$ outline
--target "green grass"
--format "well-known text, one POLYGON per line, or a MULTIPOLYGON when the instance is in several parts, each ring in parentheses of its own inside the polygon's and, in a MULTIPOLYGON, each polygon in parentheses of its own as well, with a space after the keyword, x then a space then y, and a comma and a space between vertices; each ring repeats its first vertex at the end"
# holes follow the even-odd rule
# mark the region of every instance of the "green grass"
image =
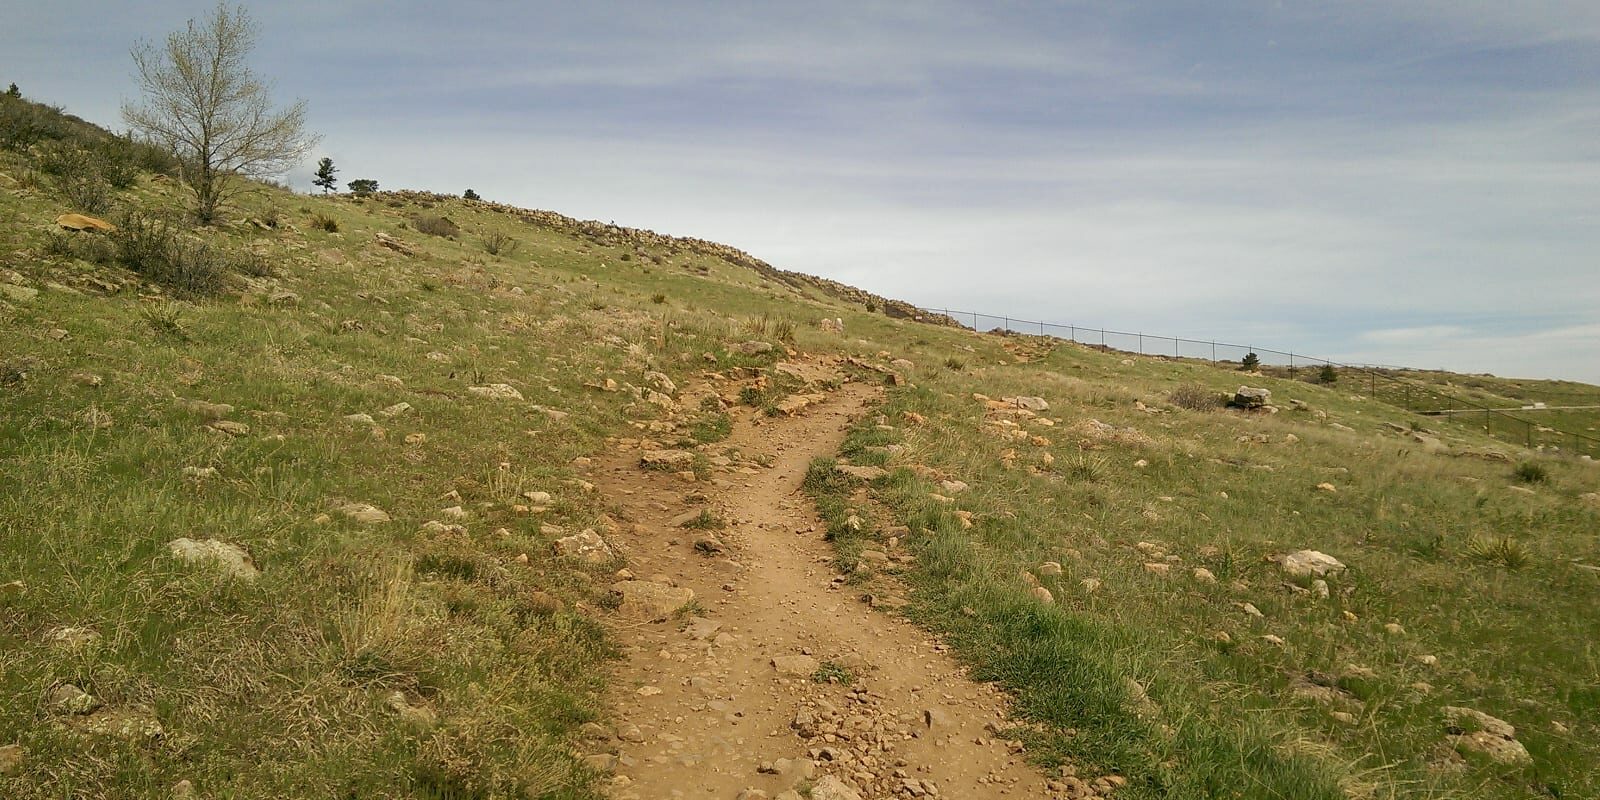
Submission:
MULTIPOLYGON (((872 502, 909 530, 916 567, 910 616, 945 635, 982 679, 998 680, 1016 694, 1022 714, 1041 728, 1032 750, 1043 762, 1067 761, 1128 776, 1127 797, 1338 797, 1346 791, 1408 797, 1590 796, 1600 789, 1600 748, 1592 744, 1599 661, 1585 643, 1600 635, 1600 585, 1570 561, 1594 561, 1592 531, 1600 513, 1574 500, 1600 483, 1594 464, 1546 457, 1533 462, 1546 477, 1531 496, 1509 490, 1533 470, 1422 451, 1379 423, 1405 420, 1405 414, 1328 388, 1263 377, 1280 405, 1297 398, 1308 407, 1267 416, 1189 409, 1168 399, 1231 390, 1239 377, 1201 366, 1150 358, 1121 366, 1119 356, 1063 345, 1039 362, 964 374, 923 374, 916 389, 895 389, 881 410, 894 431, 864 420, 840 452, 854 463, 930 466, 973 485, 953 506, 929 498, 940 487, 903 469, 871 488, 872 502), (1511 721, 1535 759, 1532 768, 1470 762, 1460 772, 1443 764, 1440 707, 1463 704, 1511 721), (1052 427, 1026 423, 1021 441, 988 423, 973 394, 1040 394, 1052 402, 1052 427), (1268 557, 1307 548, 1331 553, 1350 567, 1320 600, 1308 580, 1288 578, 1268 557), (1348 694, 1338 705, 1311 700, 1294 689, 1308 675, 1331 675, 1348 694), (1146 434, 1147 445, 1086 436, 1080 422, 1089 418, 1146 434), (1028 594, 1022 571, 1032 571, 1056 602, 1044 606, 1028 594), (1129 700, 1128 679, 1138 681, 1159 712, 1129 700), (1048 560, 1064 566, 1059 577, 1035 569, 1048 560), (905 449, 890 461, 877 449, 889 443, 905 449), (961 526, 956 509, 972 512, 972 528, 961 526), (1193 569, 1206 568, 1216 582, 1196 580, 1193 569), (1240 611, 1243 602, 1261 610, 1259 620, 1240 611), (922 426, 905 422, 911 412, 930 420, 922 426), (1165 574, 1148 571, 1150 561, 1168 564, 1165 574)), ((845 520, 861 510, 854 491, 822 461, 807 480, 845 564, 886 532, 854 530, 845 520)), ((1451 445, 1484 447, 1484 440, 1450 431, 1451 445)))
MULTIPOLYGON (((634 399, 651 371, 683 385, 713 374, 745 388, 738 402, 768 410, 801 385, 771 369, 784 350, 745 356, 737 346, 751 338, 882 365, 881 351, 918 363, 881 409, 856 426, 840 455, 894 471, 869 487, 847 482, 823 459, 806 476, 845 573, 890 534, 916 555, 908 615, 944 636, 975 672, 1013 692, 1033 759, 1127 776, 1119 797, 1599 797, 1600 621, 1593 535, 1600 511, 1578 498, 1600 488, 1595 465, 1490 439, 1469 419, 1421 418, 1356 395, 1349 375, 1332 387, 1263 376, 1282 413, 1247 417, 1215 406, 1242 381, 1239 373, 1022 337, 985 336, 861 311, 882 301, 780 273, 734 250, 435 195, 299 196, 264 187, 229 217, 276 221, 183 232, 237 264, 220 296, 183 301, 95 252, 94 240, 52 234, 54 216, 77 209, 18 152, 0 150, 0 280, 39 291, 0 308, 0 584, 26 583, 0 600, 0 743, 25 747, 24 774, 0 785, 6 797, 167 797, 180 779, 207 797, 596 797, 597 783, 574 756, 576 727, 604 714, 604 672, 617 651, 596 619, 612 601, 604 573, 556 559, 541 525, 603 529, 604 498, 582 490, 574 460, 663 424, 662 441, 694 447, 700 476, 732 429, 721 399, 674 411, 634 399), (1466 705, 1515 723, 1533 766, 1442 768, 1442 706, 1466 705), (147 709, 166 731, 158 742, 84 736, 63 724, 41 699, 70 682, 117 709, 147 709), (261 574, 250 584, 175 562, 166 548, 177 537, 224 539, 248 550, 261 574), (1267 557, 1316 548, 1350 565, 1321 599, 1311 580, 1287 578, 1267 557), (1053 424, 992 425, 974 396, 1044 395, 1053 424), (1434 429, 1451 453, 1494 449, 1512 462, 1439 454, 1383 424, 1434 429), (946 489, 901 467, 917 463, 971 484, 949 504, 929 497, 946 489), (394 521, 362 526, 336 510, 345 501, 379 505, 394 521), (232 435, 179 399, 228 404, 232 435), (408 228, 419 217, 447 217, 460 231, 451 239, 408 228), (49 643, 61 628, 89 628, 99 637, 75 650, 49 643), (408 723, 388 702, 394 693, 434 716, 432 726, 408 723), (1298 691, 1313 677, 1342 691, 1337 709, 1298 691), (511 384, 524 402, 478 399, 468 386, 511 384), (530 490, 553 495, 544 513, 517 511, 530 490), (1054 597, 1047 607, 1030 595, 1025 570, 1054 597), (377 245, 378 232, 404 241, 410 256, 377 245), (843 317, 847 338, 807 321, 843 317)), ((175 215, 183 196, 171 182, 144 177, 111 193, 111 208, 175 215)), ((1437 377, 1504 400, 1533 390, 1467 376, 1437 377)))

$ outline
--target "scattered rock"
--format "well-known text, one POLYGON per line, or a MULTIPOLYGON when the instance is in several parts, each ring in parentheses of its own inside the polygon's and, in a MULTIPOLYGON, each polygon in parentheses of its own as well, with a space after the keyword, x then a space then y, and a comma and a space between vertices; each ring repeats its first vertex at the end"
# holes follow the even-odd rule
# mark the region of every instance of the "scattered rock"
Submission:
POLYGON ((90 715, 75 718, 74 725, 83 731, 94 735, 109 736, 130 741, 146 741, 162 737, 166 733, 151 709, 139 706, 130 708, 106 709, 90 715))
POLYGON ((414 254, 414 249, 403 241, 384 232, 377 232, 375 235, 375 241, 381 246, 407 256, 414 254))
POLYGON ((862 800, 862 796, 839 778, 833 775, 824 775, 813 784, 810 795, 811 800, 862 800))
POLYGON ((1316 487, 1317 490, 1329 493, 1336 493, 1337 489, 1335 485, 1329 482, 1318 483, 1316 487))
POLYGON ((1055 601, 1052 593, 1046 588, 1042 586, 1035 586, 1030 589, 1030 594, 1041 603, 1045 605, 1053 605, 1055 601))
POLYGON ((100 219, 85 215, 74 213, 69 213, 58 216, 55 221, 58 226, 66 230, 77 232, 112 232, 117 229, 115 225, 100 219))
POLYGON ((1203 583, 1214 584, 1217 580, 1214 574, 1208 569, 1202 567, 1198 567, 1194 569, 1192 574, 1194 579, 1203 583))
POLYGON ((857 479, 870 482, 887 476, 889 472, 881 467, 871 466, 860 466, 845 464, 836 464, 834 468, 836 472, 857 479))
POLYGON ((10 777, 19 774, 25 765, 25 751, 20 745, 12 744, 0 746, 0 777, 10 777))
POLYGON ((33 301, 39 294, 38 290, 9 283, 0 282, 0 299, 9 300, 13 302, 26 303, 33 301))
POLYGON ((586 529, 578 533, 556 539, 554 543, 555 551, 558 555, 576 559, 591 564, 603 564, 615 558, 615 554, 609 544, 592 529, 586 529))
POLYGON ((412 406, 407 402, 398 402, 383 409, 379 412, 382 416, 391 418, 405 413, 411 410, 412 406))
POLYGON ((1258 409, 1264 407, 1270 402, 1271 396, 1270 390, 1262 388, 1255 388, 1241 385, 1228 405, 1243 409, 1258 409))
POLYGON ((770 662, 780 675, 799 677, 811 677, 818 669, 821 663, 815 658, 808 655, 786 655, 774 657, 770 662))
POLYGON ((690 469, 694 461, 694 453, 678 450, 646 450, 641 455, 641 465, 647 468, 672 471, 690 469))
POLYGON ((1018 396, 1010 398, 1003 398, 1003 401, 1025 410, 1036 412, 1049 411, 1050 405, 1044 398, 1035 396, 1018 396))
POLYGON ((221 420, 235 410, 234 406, 228 404, 212 403, 207 401, 182 398, 175 398, 174 405, 179 409, 196 415, 209 420, 221 420))
POLYGON ((1052 561, 1048 561, 1041 564, 1037 569, 1038 574, 1044 576, 1059 576, 1063 574, 1063 570, 1062 565, 1058 562, 1052 561))
POLYGON ((100 708, 102 704, 100 700, 73 684, 63 684, 52 689, 48 696, 49 707, 56 713, 62 715, 87 715, 100 708))
POLYGON ((241 436, 249 434, 250 430, 250 426, 244 423, 227 420, 214 421, 205 427, 210 430, 232 436, 241 436))
POLYGON ((174 557, 189 564, 200 564, 210 566, 229 576, 248 581, 254 581, 259 573, 248 553, 237 545, 213 539, 195 540, 185 537, 169 542, 169 550, 174 557))
POLYGON ((437 715, 432 709, 424 705, 413 705, 403 691, 396 691, 387 696, 384 704, 398 716, 404 726, 414 729, 425 730, 433 727, 437 721, 437 715))
POLYGON ((747 355, 756 355, 771 352, 774 348, 772 344, 762 341, 747 341, 737 345, 735 348, 738 352, 747 355))
POLYGON ((468 393, 476 396, 490 399, 522 401, 524 399, 521 393, 515 388, 507 384, 497 383, 483 386, 473 386, 468 388, 468 393))
POLYGON ((338 511, 355 522, 366 524, 377 524, 390 522, 391 518, 389 514, 372 505, 363 503, 350 503, 340 507, 338 511))
POLYGON ((76 649, 100 640, 100 635, 94 630, 83 627, 62 627, 51 631, 46 635, 46 639, 53 644, 70 649, 76 649))
POLYGON ((637 580, 625 580, 612 585, 611 590, 622 597, 618 610, 624 616, 651 621, 665 619, 694 600, 695 594, 691 589, 684 587, 675 587, 662 583, 637 580))
POLYGON ((1509 764, 1527 764, 1532 762, 1531 756, 1522 744, 1515 739, 1515 728, 1507 722, 1475 710, 1463 707, 1447 706, 1442 709, 1447 735, 1456 749, 1480 754, 1498 763, 1509 764))
POLYGON ((1080 585, 1085 593, 1092 594, 1098 591, 1102 583, 1099 579, 1090 577, 1080 581, 1080 585))
POLYGON ((1303 550, 1283 556, 1281 566, 1286 573, 1298 577, 1316 577, 1321 578, 1341 573, 1346 569, 1345 565, 1329 555, 1313 550, 1303 550))

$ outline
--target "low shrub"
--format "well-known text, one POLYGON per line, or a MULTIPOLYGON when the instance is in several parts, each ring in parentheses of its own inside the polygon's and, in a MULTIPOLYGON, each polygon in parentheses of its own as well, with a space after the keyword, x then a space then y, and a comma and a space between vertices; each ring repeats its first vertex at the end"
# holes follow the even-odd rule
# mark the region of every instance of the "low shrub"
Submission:
POLYGON ((509 235, 499 231, 495 231, 484 236, 482 242, 483 249, 491 255, 512 255, 519 247, 520 241, 509 235))
POLYGON ((1543 465, 1533 462, 1523 462, 1514 467, 1513 474, 1516 480, 1525 483, 1546 483, 1549 479, 1549 472, 1543 465))
POLYGON ((1222 408, 1225 402, 1225 396, 1221 393, 1211 390, 1200 384, 1185 384, 1173 390, 1169 396, 1170 402, 1181 408, 1196 411, 1214 411, 1222 408))
POLYGON ((172 290, 179 296, 201 297, 215 295, 225 288, 232 258, 206 243, 186 241, 176 226, 148 214, 133 212, 121 217, 116 231, 110 234, 117 262, 147 278, 172 290))
POLYGON ((411 222, 416 231, 426 234, 448 238, 454 238, 460 234, 460 227, 444 216, 425 215, 416 217, 411 222))

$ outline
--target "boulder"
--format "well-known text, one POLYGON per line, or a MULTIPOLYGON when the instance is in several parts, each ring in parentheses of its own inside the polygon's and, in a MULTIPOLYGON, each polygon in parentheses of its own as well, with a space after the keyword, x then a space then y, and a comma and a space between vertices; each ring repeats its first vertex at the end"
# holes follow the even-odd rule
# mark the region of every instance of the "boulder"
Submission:
POLYGON ((813 784, 810 795, 811 800, 862 800, 862 795, 839 778, 833 775, 824 775, 813 784))
POLYGON ((500 383, 483 386, 468 387, 469 394, 490 399, 511 400, 520 401, 524 399, 520 392, 512 386, 500 383))
POLYGON ((762 341, 745 341, 734 348, 740 353, 747 355, 756 355, 771 352, 774 348, 772 344, 762 341))
POLYGON ((12 744, 0 746, 0 777, 7 777, 19 774, 25 765, 25 750, 19 745, 12 744))
POLYGON ((174 557, 186 563, 209 566, 228 576, 247 581, 254 581, 259 574, 250 555, 242 548, 237 545, 213 539, 195 540, 185 537, 169 542, 169 550, 174 557))
POLYGON ((39 292, 35 289, 10 283, 0 283, 0 298, 20 303, 30 302, 37 298, 39 292))
POLYGON ((100 219, 80 214, 71 213, 58 216, 55 221, 58 226, 64 229, 76 232, 112 232, 117 229, 115 225, 100 219))
POLYGON ((559 555, 576 559, 590 564, 603 564, 615 558, 615 553, 604 539, 591 529, 585 529, 579 533, 557 539, 554 544, 555 551, 559 555))
POLYGON ((1315 577, 1320 578, 1339 574, 1346 569, 1345 565, 1333 557, 1315 550, 1303 550, 1283 556, 1280 564, 1286 573, 1298 577, 1315 577))
POLYGON ((1262 388, 1255 388, 1241 385, 1237 390, 1230 404, 1235 407, 1246 409, 1255 409, 1264 407, 1270 402, 1271 394, 1270 390, 1262 388))
POLYGON ((674 471, 691 469, 694 461, 694 453, 678 450, 647 450, 641 453, 641 465, 650 469, 674 471))
POLYGON ((1507 722, 1475 710, 1463 707, 1447 706, 1442 709, 1448 737, 1457 750, 1480 754, 1495 762, 1505 764, 1527 764, 1532 762, 1531 756, 1524 746, 1515 739, 1515 728, 1507 722))
POLYGON ((806 655, 786 655, 774 657, 770 663, 780 675, 799 677, 810 677, 819 669, 820 663, 816 658, 806 655))
POLYGON ((362 503, 350 503, 342 506, 337 510, 355 522, 365 524, 379 524, 391 521, 390 515, 373 505, 362 503))
POLYGON ((860 466, 844 464, 835 464, 835 471, 849 477, 865 481, 872 481, 888 476, 888 471, 880 467, 872 466, 860 466))
POLYGON ((414 251, 412 247, 401 240, 388 234, 381 232, 375 234, 375 241, 381 246, 404 255, 413 255, 414 251))
POLYGON ((621 598, 618 610, 620 614, 632 618, 650 621, 665 619, 694 600, 694 591, 685 587, 675 587, 662 583, 637 580, 625 580, 612 585, 610 590, 621 598))
POLYGON ((1006 399, 1011 403, 1017 407, 1026 410, 1036 412, 1048 411, 1050 407, 1049 403, 1042 397, 1032 396, 1019 396, 1006 399))

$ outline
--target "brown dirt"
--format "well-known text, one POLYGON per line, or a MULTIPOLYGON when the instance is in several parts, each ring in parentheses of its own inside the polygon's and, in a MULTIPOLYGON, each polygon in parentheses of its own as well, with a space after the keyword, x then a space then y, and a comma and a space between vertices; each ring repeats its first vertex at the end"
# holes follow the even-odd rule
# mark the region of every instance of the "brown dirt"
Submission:
POLYGON ((770 468, 734 463, 706 482, 640 468, 638 450, 623 450, 598 464, 592 477, 624 523, 613 537, 629 555, 629 571, 639 577, 693 589, 699 609, 658 622, 615 621, 628 655, 613 682, 617 724, 607 732, 593 731, 586 744, 599 765, 614 765, 611 793, 617 799, 777 797, 832 774, 869 798, 932 796, 951 798, 1053 797, 1043 776, 1024 762, 1018 746, 995 737, 991 731, 1007 726, 1004 697, 991 686, 975 683, 929 634, 894 614, 875 611, 860 600, 860 592, 833 580, 832 549, 801 483, 811 459, 836 453, 851 420, 864 412, 881 390, 848 382, 793 417, 765 418, 750 410, 736 410, 732 438, 706 450, 772 455, 770 468), (782 675, 773 659, 803 655, 846 667, 854 680, 849 686, 815 682, 809 674, 782 675), (704 532, 673 526, 670 520, 702 507, 727 523, 714 533, 727 549, 709 556, 693 546, 704 532), (815 720, 811 739, 802 738, 794 723, 803 710, 815 720), (812 759, 817 771, 807 781, 805 764, 779 759, 812 759))

